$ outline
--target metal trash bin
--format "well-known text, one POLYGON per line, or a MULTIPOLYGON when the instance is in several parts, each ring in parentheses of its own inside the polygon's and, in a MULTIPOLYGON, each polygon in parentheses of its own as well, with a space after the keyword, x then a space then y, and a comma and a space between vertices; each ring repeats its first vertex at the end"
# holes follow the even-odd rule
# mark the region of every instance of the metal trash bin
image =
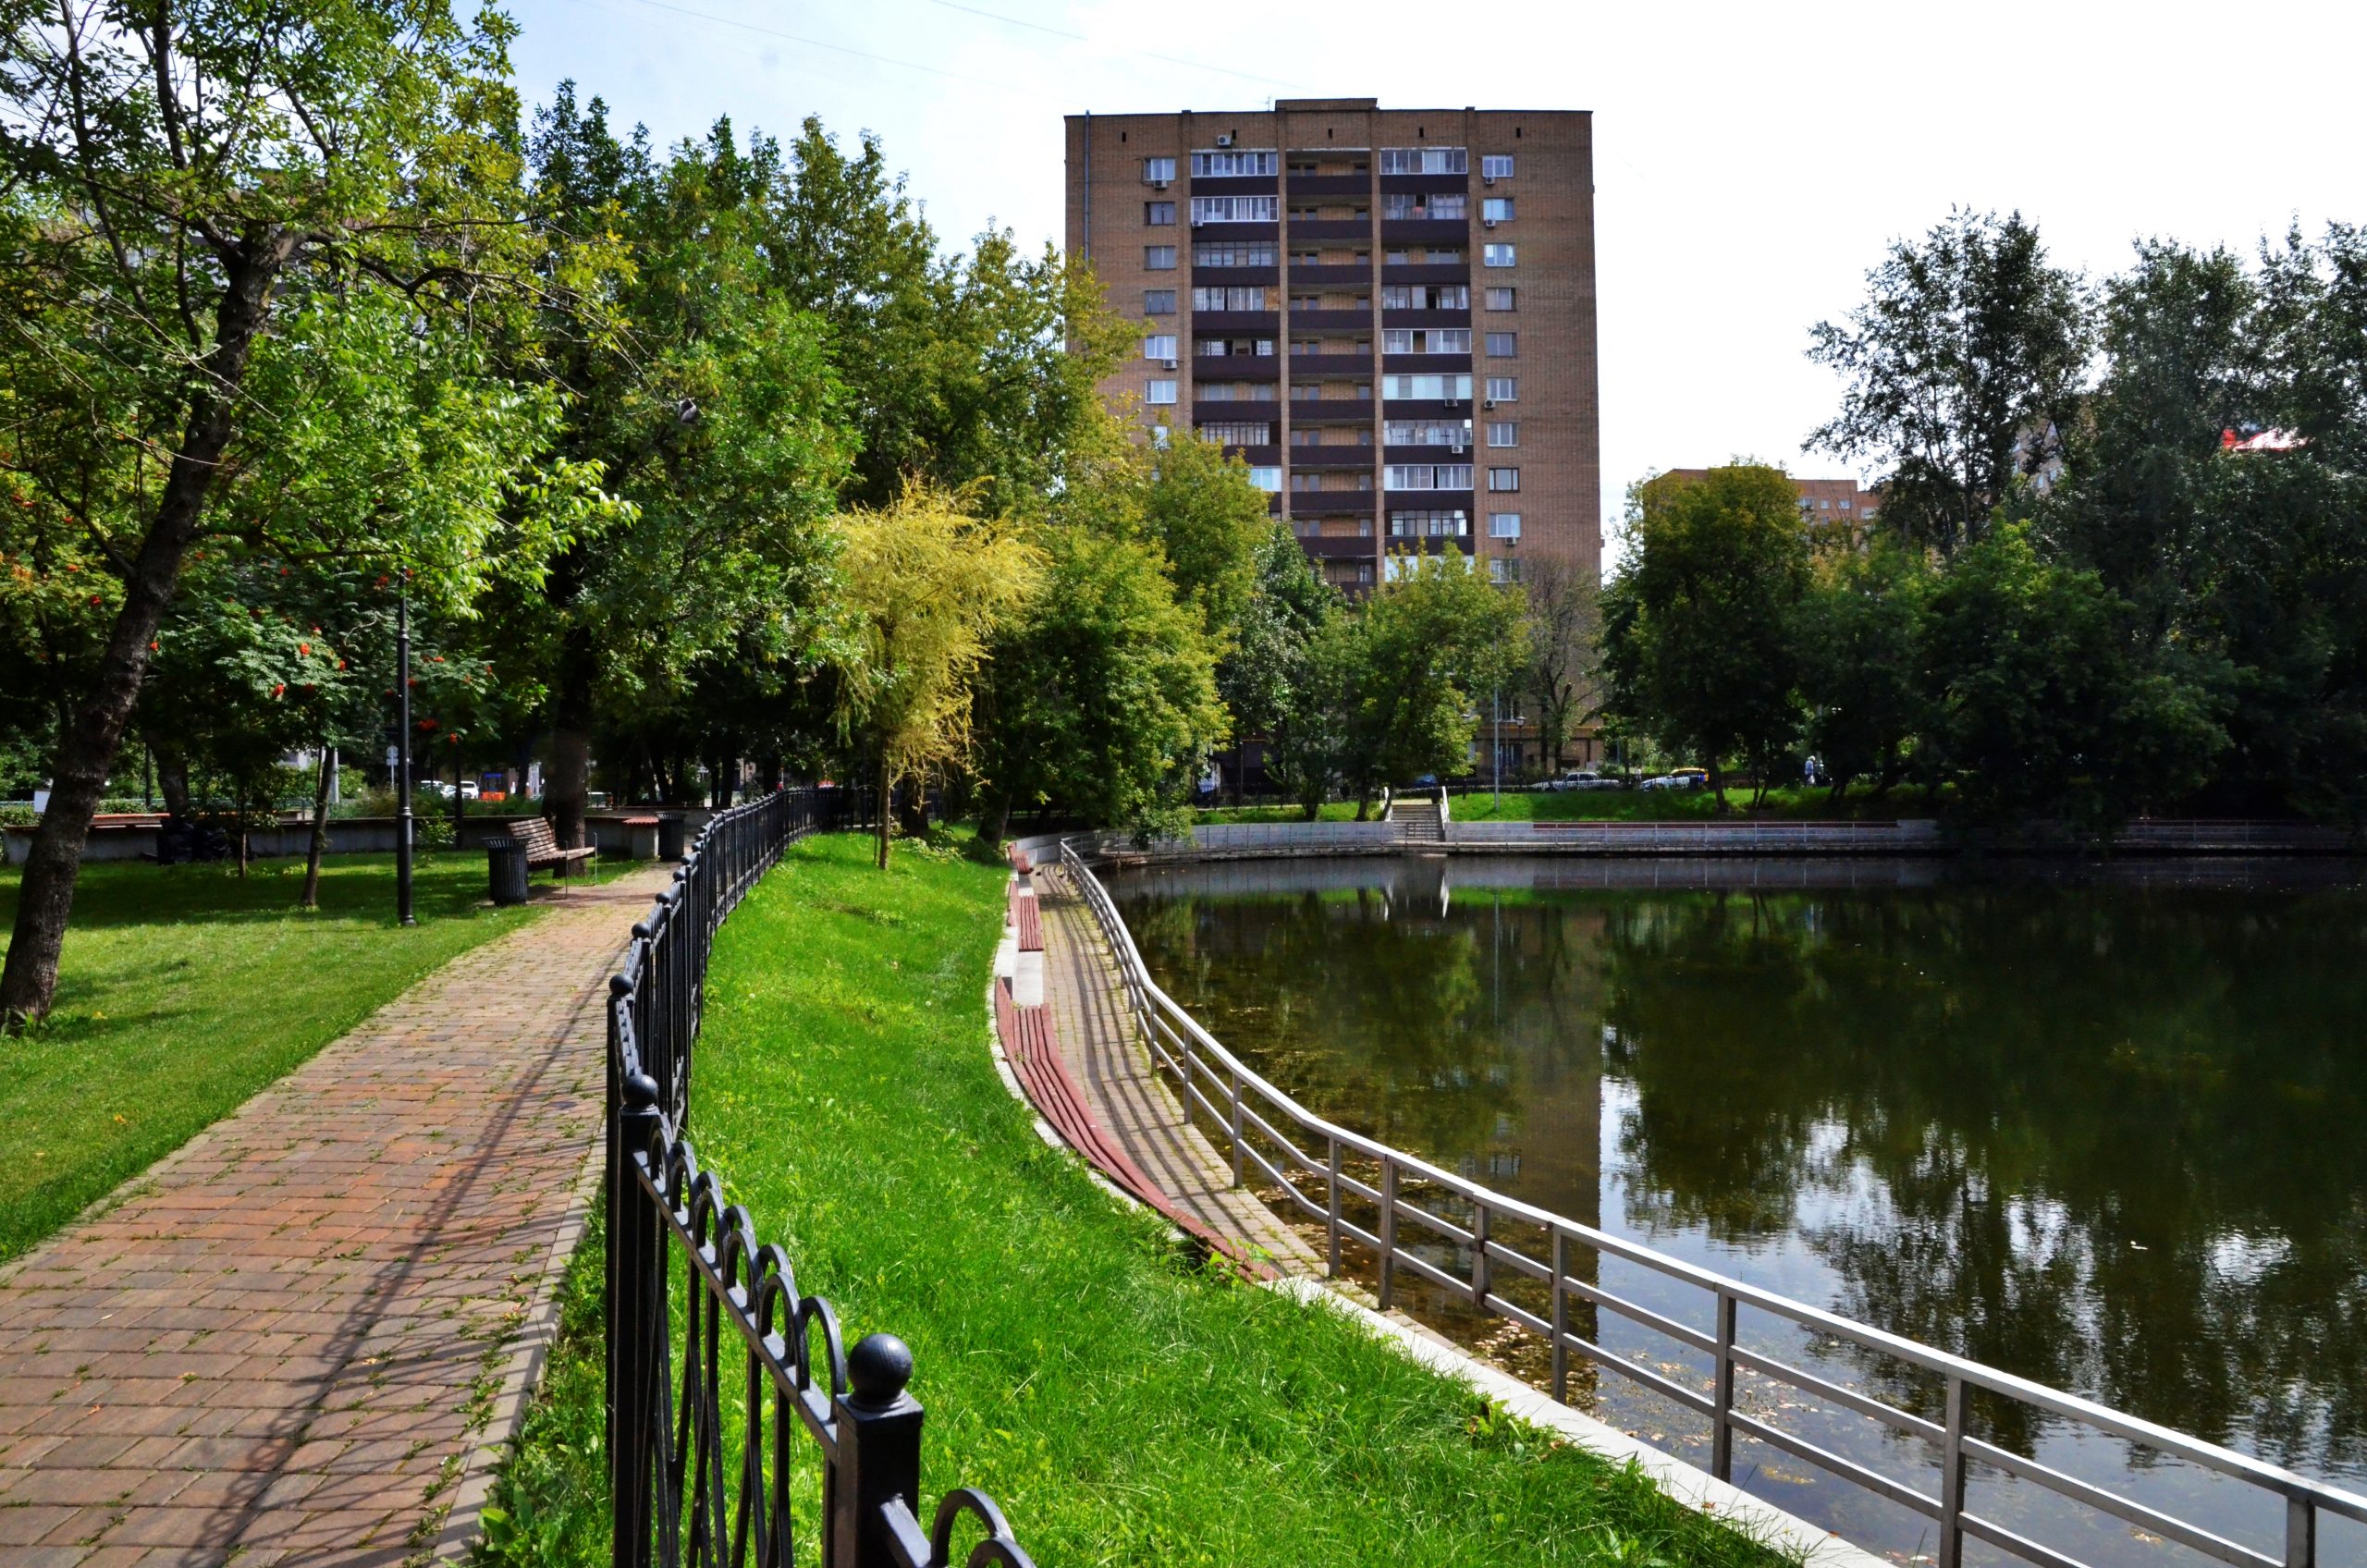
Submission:
POLYGON ((661 814, 658 819, 657 831, 657 858, 662 861, 678 862, 683 858, 685 851, 685 821, 681 815, 675 814, 661 814))
POLYGON ((485 840, 488 856, 490 896, 495 906, 522 905, 529 900, 529 870, 525 846, 514 838, 499 837, 485 840))

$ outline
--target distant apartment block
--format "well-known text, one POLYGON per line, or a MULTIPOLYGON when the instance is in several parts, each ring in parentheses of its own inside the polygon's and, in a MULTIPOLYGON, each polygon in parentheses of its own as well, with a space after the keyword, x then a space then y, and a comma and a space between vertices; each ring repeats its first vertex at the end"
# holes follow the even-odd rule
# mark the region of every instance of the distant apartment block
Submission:
MULTIPOLYGON (((1818 528, 1845 527, 1854 535, 1872 523, 1880 506, 1880 491, 1862 488, 1855 479, 1811 479, 1792 477, 1804 520, 1818 528)), ((1667 471, 1673 476, 1692 479, 1705 478, 1711 470, 1703 467, 1667 471)))
POLYGON ((1374 99, 1281 99, 1270 111, 1068 116, 1067 247, 1093 263, 1111 307, 1141 324, 1139 353, 1102 387, 1114 405, 1131 401, 1154 442, 1190 428, 1240 454, 1329 581, 1352 592, 1372 586, 1402 552, 1440 553, 1451 544, 1496 581, 1517 581, 1522 559, 1551 554, 1593 577, 1600 565, 1600 508, 1590 115, 1581 112, 1379 109, 1374 99))

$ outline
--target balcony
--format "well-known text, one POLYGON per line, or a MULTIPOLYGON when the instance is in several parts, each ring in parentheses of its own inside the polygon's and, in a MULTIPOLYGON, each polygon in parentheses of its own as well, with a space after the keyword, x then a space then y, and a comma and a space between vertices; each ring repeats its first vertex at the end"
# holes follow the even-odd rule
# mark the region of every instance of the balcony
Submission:
POLYGON ((1406 244, 1411 243, 1464 245, 1468 243, 1471 225, 1467 219, 1424 219, 1383 220, 1380 228, 1383 244, 1406 244))
POLYGON ((1192 399, 1190 418, 1195 425, 1215 423, 1274 423, 1280 419, 1280 399, 1206 399, 1196 397, 1192 399))
MULTIPOLYGON (((1289 492, 1292 503, 1290 509, 1294 518, 1324 517, 1377 520, 1376 494, 1371 492, 1289 492)), ((1355 538, 1354 542, 1370 551, 1374 542, 1369 536, 1355 538)))
POLYGON ((1279 266, 1233 267, 1216 267, 1195 264, 1191 269, 1191 283, 1198 287, 1234 287, 1261 286, 1277 288, 1282 281, 1279 266))
MULTIPOLYGON (((1374 536, 1324 535, 1298 535, 1298 542, 1307 555, 1318 559, 1352 559, 1377 560, 1380 555, 1379 541, 1374 536)), ((1293 515, 1306 515, 1295 511, 1293 515)))
POLYGON ((1380 190, 1392 193, 1453 193, 1467 191, 1472 188, 1468 174, 1388 174, 1380 177, 1380 190))
POLYGON ((1352 309, 1293 308, 1289 314, 1290 326, 1293 332, 1306 331, 1339 330, 1367 331, 1372 326, 1372 315, 1369 308, 1352 309))
POLYGON ((1241 446, 1228 445, 1223 448, 1227 454, 1239 456, 1249 466, 1279 466, 1282 461, 1282 448, 1274 445, 1256 446, 1241 446))
POLYGON ((1383 309, 1382 315, 1383 327, 1422 328, 1429 327, 1471 327, 1472 312, 1467 309, 1446 310, 1383 309))
POLYGON ((1373 232, 1369 218, 1333 219, 1293 218, 1288 223, 1288 236, 1294 242, 1369 240, 1373 232))
MULTIPOLYGON (((1246 195, 1279 194, 1279 177, 1274 175, 1237 175, 1222 176, 1191 175, 1186 188, 1196 195, 1246 195)), ((1458 183, 1451 189, 1462 189, 1458 183)))
POLYGON ((1191 331, 1195 337, 1225 337, 1235 335, 1274 337, 1279 333, 1280 319, 1277 312, 1195 311, 1191 316, 1191 331))
POLYGON ((1475 491, 1468 489, 1456 490, 1391 490, 1384 492, 1385 508, 1390 511, 1461 511, 1467 517, 1473 516, 1475 491))
POLYGON ((1375 447, 1365 446, 1292 446, 1289 460, 1294 469, 1357 470, 1371 472, 1376 466, 1375 447))
POLYGON ((1392 420, 1429 420, 1460 422, 1473 417, 1475 405, 1471 399, 1387 399, 1385 405, 1387 417, 1392 420))
POLYGON ((1196 381, 1275 381, 1280 379, 1279 359, 1272 355, 1197 355, 1192 361, 1196 381))
POLYGON ((1370 262, 1361 263, 1292 263, 1288 274, 1290 284, 1300 287, 1314 287, 1326 285, 1365 287, 1372 282, 1373 271, 1370 262))
POLYGON ((1381 282, 1385 284, 1467 284, 1470 280, 1470 266, 1467 260, 1460 263, 1392 263, 1384 262, 1381 270, 1381 282))
MULTIPOLYGON (((1306 399, 1290 400, 1290 419, 1293 425, 1358 423, 1370 424, 1375 415, 1375 402, 1369 398, 1306 399)), ((1244 413, 1243 418, 1257 417, 1244 413)), ((1224 405, 1210 405, 1219 409, 1224 405)), ((1196 419, 1200 415, 1196 409, 1196 419)))
POLYGON ((1330 375, 1370 375, 1373 371, 1373 359, 1369 350, 1331 354, 1294 354, 1288 357, 1293 379, 1299 380, 1330 375))
POLYGON ((1472 462, 1474 443, 1467 438, 1459 448, 1450 445, 1385 445, 1381 449, 1383 462, 1389 464, 1453 462, 1472 462))
POLYGON ((1433 353, 1387 354, 1383 356, 1383 372, 1391 374, 1465 374, 1472 371, 1472 355, 1466 353, 1433 353))
POLYGON ((1187 232, 1190 239, 1198 242, 1228 242, 1273 241, 1278 239, 1280 225, 1274 222, 1208 222, 1191 224, 1187 232))
POLYGON ((1368 195, 1373 189, 1371 176, 1367 173, 1341 175, 1294 175, 1289 178, 1288 192, 1293 198, 1353 197, 1368 195))

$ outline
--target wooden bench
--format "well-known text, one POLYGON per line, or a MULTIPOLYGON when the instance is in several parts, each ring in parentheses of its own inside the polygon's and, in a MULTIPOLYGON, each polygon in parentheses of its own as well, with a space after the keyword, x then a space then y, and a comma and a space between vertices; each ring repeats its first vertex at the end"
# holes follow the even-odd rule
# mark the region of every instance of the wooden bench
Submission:
POLYGON ((509 825, 509 832, 525 850, 529 873, 550 866, 558 876, 567 876, 577 862, 589 861, 598 852, 592 847, 570 850, 558 847, 552 828, 547 820, 538 815, 520 817, 509 825))

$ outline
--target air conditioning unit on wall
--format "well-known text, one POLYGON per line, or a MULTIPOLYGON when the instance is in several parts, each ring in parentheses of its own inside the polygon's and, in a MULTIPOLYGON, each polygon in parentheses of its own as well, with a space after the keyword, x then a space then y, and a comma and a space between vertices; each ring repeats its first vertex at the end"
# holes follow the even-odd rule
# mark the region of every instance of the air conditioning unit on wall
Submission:
POLYGON ((1219 134, 1215 139, 1216 145, 1220 148, 1230 148, 1233 142, 1233 136, 1229 134, 1219 134))

